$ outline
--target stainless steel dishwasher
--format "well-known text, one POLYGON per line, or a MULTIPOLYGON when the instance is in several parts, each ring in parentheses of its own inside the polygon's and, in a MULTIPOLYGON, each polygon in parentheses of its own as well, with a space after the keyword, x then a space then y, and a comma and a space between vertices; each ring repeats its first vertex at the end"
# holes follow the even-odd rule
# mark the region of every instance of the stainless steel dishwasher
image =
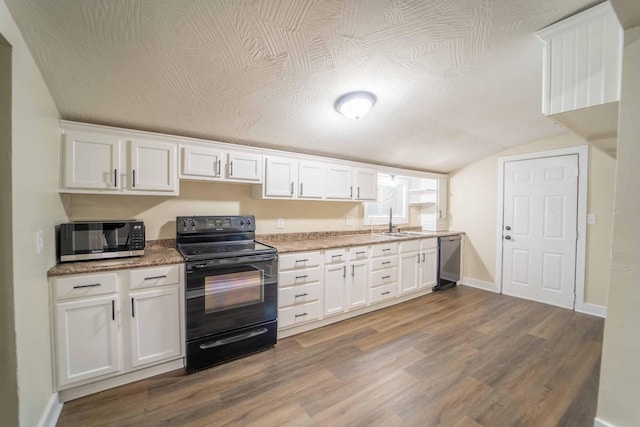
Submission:
POLYGON ((446 289, 455 286, 460 279, 461 242, 461 235, 453 235, 455 236, 438 237, 438 268, 437 283, 432 289, 435 291, 446 289))

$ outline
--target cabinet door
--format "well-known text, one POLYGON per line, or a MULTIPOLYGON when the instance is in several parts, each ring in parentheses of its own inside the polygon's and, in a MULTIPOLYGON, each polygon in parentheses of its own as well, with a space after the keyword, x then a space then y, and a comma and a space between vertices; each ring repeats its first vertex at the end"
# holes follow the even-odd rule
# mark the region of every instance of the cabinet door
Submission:
POLYGON ((437 210, 438 208, 437 215, 437 220, 447 220, 447 205, 448 193, 447 178, 439 178, 438 181, 438 195, 437 199, 438 201, 437 210))
POLYGON ((437 269, 437 247, 434 247, 421 250, 420 287, 423 288, 430 288, 436 285, 437 269))
POLYGON ((112 190, 119 190, 121 186, 120 176, 123 172, 120 167, 121 145, 120 139, 116 136, 70 131, 65 131, 64 181, 62 185, 66 188, 112 190))
POLYGON ((184 146, 182 149, 182 177, 194 179, 211 179, 221 177, 223 165, 222 164, 222 152, 218 149, 196 146, 184 146))
POLYGON ((320 162, 300 161, 298 171, 298 194, 299 198, 320 199, 325 198, 326 183, 325 166, 320 162))
POLYGON ((338 199, 351 200, 353 197, 353 168, 342 165, 329 164, 326 169, 326 199, 338 199))
POLYGON ((360 169, 356 169, 356 185, 355 198, 358 200, 377 200, 377 172, 373 170, 360 169))
POLYGON ((118 329, 116 319, 116 295, 107 296, 56 303, 55 308, 55 332, 57 371, 58 387, 120 371, 117 333, 118 329))
POLYGON ((400 275, 399 290, 400 294, 403 294, 417 290, 419 283, 419 272, 420 252, 410 252, 408 253, 404 253, 400 255, 400 275))
POLYGON ((131 328, 130 333, 131 343, 131 356, 132 366, 135 367, 180 356, 181 352, 180 309, 180 286, 173 286, 151 290, 131 293, 129 303, 131 328))
POLYGON ((134 190, 155 191, 172 192, 177 190, 177 164, 176 160, 177 144, 169 142, 140 140, 132 140, 130 143, 130 160, 131 164, 129 189, 134 190))
POLYGON ((297 178, 298 162, 295 160, 286 158, 267 156, 265 161, 266 167, 264 189, 264 193, 265 197, 287 197, 289 198, 297 196, 297 186, 298 176, 297 178))
POLYGON ((227 178, 231 180, 238 180, 258 183, 262 182, 262 168, 263 156, 259 154, 244 152, 234 152, 227 152, 227 178))
POLYGON ((350 276, 349 281, 349 309, 353 309, 358 307, 365 306, 367 302, 366 300, 367 292, 369 288, 369 279, 368 275, 369 269, 369 261, 356 261, 349 264, 349 272, 350 276))
POLYGON ((343 262, 343 264, 334 265, 325 267, 324 284, 324 315, 327 316, 341 313, 345 311, 346 305, 346 266, 343 262))

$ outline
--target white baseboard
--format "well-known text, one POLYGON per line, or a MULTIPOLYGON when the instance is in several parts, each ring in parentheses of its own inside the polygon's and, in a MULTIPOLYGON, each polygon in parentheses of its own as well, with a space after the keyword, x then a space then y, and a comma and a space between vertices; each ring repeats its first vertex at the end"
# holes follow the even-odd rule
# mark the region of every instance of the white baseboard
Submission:
POLYGON ((607 317, 607 307, 594 304, 586 303, 581 303, 583 304, 576 303, 575 307, 575 311, 578 312, 595 316, 605 318, 607 317))
POLYGON ((616 427, 615 425, 607 422, 597 417, 594 420, 594 427, 616 427))
POLYGON ((500 289, 496 285, 495 283, 483 281, 467 277, 463 277, 461 283, 466 286, 477 288, 497 293, 500 293, 500 289))
POLYGON ((58 393, 54 393, 50 398, 46 408, 38 424, 38 427, 55 427, 57 423, 60 414, 62 410, 63 406, 59 399, 58 393))

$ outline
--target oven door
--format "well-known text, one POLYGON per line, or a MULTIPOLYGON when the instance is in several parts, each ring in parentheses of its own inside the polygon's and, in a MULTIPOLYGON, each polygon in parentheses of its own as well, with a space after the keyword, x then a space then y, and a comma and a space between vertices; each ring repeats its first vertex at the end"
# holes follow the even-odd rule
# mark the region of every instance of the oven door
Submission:
POLYGON ((232 331, 245 327, 275 320, 277 316, 277 254, 264 254, 187 263, 186 274, 186 332, 188 341, 223 332, 232 331))

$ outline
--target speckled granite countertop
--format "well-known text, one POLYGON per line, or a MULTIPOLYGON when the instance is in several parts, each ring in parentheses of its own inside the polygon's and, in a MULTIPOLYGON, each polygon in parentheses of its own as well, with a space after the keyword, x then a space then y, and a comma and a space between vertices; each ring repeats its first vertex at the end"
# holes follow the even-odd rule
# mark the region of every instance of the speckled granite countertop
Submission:
POLYGON ((163 240, 146 242, 145 255, 140 257, 120 258, 116 259, 60 263, 48 270, 48 277, 79 274, 85 274, 116 270, 163 265, 181 263, 185 262, 182 256, 175 247, 175 240, 163 240))
POLYGON ((365 234, 341 235, 295 240, 274 240, 265 235, 257 237, 257 240, 276 248, 280 254, 305 251, 321 250, 342 247, 349 247, 392 242, 398 242, 402 241, 464 234, 463 232, 449 231, 444 231, 440 232, 423 232, 419 235, 408 235, 401 237, 388 236, 377 234, 365 234))
MULTIPOLYGON (((295 252, 321 250, 342 247, 349 247, 375 244, 463 234, 462 232, 450 231, 440 232, 423 232, 419 235, 408 235, 401 237, 395 237, 361 232, 357 234, 347 234, 343 232, 289 233, 288 234, 257 235, 256 240, 275 247, 281 254, 295 252)), ((106 260, 87 261, 60 263, 50 269, 47 274, 50 277, 79 274, 87 274, 108 271, 182 263, 185 261, 175 247, 175 240, 168 239, 147 242, 144 256, 106 260)))

